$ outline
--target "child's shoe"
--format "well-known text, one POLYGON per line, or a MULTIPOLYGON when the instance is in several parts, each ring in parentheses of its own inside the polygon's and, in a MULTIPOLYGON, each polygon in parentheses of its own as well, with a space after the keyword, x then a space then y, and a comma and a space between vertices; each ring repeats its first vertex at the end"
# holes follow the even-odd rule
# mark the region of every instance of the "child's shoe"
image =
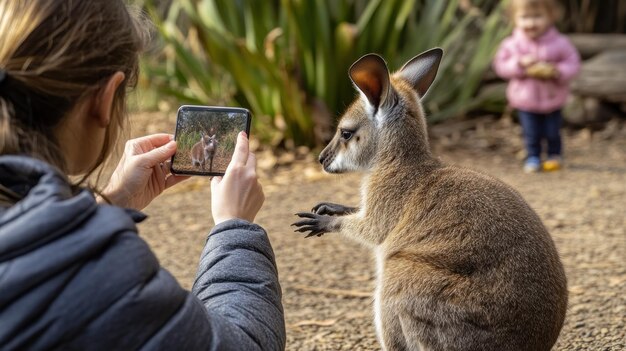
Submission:
POLYGON ((524 166, 524 172, 527 173, 536 173, 540 171, 541 169, 541 161, 539 157, 531 156, 527 158, 527 159, 524 166))
POLYGON ((556 156, 549 156, 547 160, 542 164, 543 171, 549 172, 553 171, 557 171, 561 169, 562 165, 562 158, 559 156, 554 155, 556 156))

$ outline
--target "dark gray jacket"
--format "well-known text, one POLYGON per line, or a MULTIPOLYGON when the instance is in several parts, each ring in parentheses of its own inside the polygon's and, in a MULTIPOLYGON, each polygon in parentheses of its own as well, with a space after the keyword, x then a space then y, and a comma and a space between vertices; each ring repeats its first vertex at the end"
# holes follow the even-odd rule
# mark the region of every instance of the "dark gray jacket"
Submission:
POLYGON ((191 293, 181 288, 173 276, 160 266, 154 254, 137 233, 136 222, 146 217, 140 213, 111 206, 98 205, 89 191, 83 190, 74 196, 65 178, 49 165, 31 158, 15 156, 0 156, 0 184, 25 197, 11 208, 0 207, 0 350, 44 349, 87 350, 277 350, 285 348, 285 331, 281 294, 273 252, 265 232, 261 227, 241 220, 232 220, 216 226, 210 234, 201 257, 196 280, 191 293))

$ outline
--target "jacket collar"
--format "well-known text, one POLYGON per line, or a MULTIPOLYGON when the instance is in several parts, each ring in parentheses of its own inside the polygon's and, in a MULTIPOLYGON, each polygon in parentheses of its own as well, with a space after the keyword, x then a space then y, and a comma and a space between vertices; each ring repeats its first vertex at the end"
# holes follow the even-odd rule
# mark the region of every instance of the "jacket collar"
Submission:
MULTIPOLYGON (((67 177, 57 168, 43 161, 31 157, 18 155, 2 155, 0 158, 0 184, 14 192, 22 199, 19 203, 21 212, 33 207, 37 206, 42 202, 51 200, 56 201, 66 200, 77 195, 83 198, 90 205, 96 205, 95 199, 93 195, 90 191, 83 189, 77 194, 72 188, 67 177)), ((124 209, 135 222, 140 222, 148 217, 141 212, 131 209, 124 209)), ((5 211, 0 207, 0 226, 6 219, 3 215, 5 211)))
POLYGON ((65 199, 72 196, 72 190, 67 179, 60 170, 51 165, 40 160, 25 156, 13 155, 4 155, 0 157, 0 184, 14 193, 21 199, 25 199, 31 191, 39 185, 48 185, 41 188, 45 191, 37 192, 38 198, 46 198, 53 197, 61 199, 65 199))

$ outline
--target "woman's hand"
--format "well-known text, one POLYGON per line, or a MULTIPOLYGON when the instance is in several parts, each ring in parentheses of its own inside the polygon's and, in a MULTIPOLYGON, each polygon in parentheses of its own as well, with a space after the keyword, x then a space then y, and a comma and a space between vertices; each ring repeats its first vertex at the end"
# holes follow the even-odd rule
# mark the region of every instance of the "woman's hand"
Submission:
POLYGON ((212 201, 212 213, 215 224, 218 224, 228 220, 238 218, 253 222, 264 201, 264 194, 256 173, 256 158, 254 154, 249 152, 249 142, 244 132, 240 132, 238 136, 234 153, 230 163, 225 172, 224 177, 214 177, 211 183, 212 201))
POLYGON ((127 141, 125 147, 124 154, 112 176, 110 182, 102 193, 115 205, 140 210, 144 208, 156 197, 166 189, 188 178, 171 174, 170 169, 170 159, 176 151, 176 144, 171 134, 155 134, 127 141))

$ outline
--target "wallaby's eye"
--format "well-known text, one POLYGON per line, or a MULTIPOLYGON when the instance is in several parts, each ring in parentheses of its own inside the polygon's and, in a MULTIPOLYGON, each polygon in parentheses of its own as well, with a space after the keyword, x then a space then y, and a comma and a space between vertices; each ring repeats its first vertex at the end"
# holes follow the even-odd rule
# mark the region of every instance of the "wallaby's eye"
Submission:
POLYGON ((341 138, 345 141, 347 141, 351 139, 354 134, 354 132, 349 130, 341 130, 341 138))

